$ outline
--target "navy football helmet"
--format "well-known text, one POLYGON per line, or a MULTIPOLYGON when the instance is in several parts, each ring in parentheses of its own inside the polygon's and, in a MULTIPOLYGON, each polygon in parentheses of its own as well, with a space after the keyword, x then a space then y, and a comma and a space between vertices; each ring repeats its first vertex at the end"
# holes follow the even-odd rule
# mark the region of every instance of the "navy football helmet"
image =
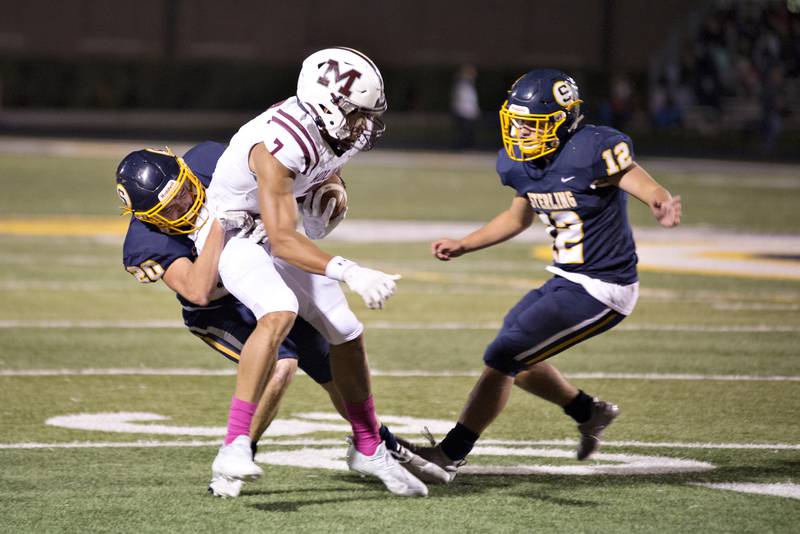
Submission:
POLYGON ((201 227, 207 218, 200 220, 199 216, 205 200, 205 189, 200 181, 183 160, 168 149, 162 151, 150 149, 131 152, 121 162, 116 172, 117 193, 123 204, 123 214, 131 214, 138 220, 154 225, 167 234, 189 234, 201 227))
POLYGON ((547 155, 555 151, 576 131, 583 116, 581 112, 578 86, 572 78, 559 70, 551 69, 536 69, 527 73, 515 81, 510 90, 508 98, 499 110, 503 143, 508 156, 514 161, 530 161, 547 155))

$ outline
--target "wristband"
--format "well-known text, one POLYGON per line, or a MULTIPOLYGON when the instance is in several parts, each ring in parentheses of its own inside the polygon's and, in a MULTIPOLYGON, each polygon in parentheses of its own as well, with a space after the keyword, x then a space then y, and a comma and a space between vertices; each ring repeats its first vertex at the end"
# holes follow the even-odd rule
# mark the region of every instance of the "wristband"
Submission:
POLYGON ((357 265, 356 263, 340 256, 335 256, 327 263, 325 270, 325 275, 329 278, 339 281, 343 280, 344 272, 349 268, 357 265))

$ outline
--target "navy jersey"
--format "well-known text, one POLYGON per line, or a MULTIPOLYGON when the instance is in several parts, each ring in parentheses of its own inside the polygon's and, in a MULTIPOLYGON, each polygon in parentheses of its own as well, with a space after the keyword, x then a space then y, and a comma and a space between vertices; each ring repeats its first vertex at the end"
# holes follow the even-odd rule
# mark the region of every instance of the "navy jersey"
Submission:
MULTIPOLYGON (((193 261, 196 256, 194 242, 185 235, 168 235, 160 231, 155 227, 142 222, 132 216, 123 245, 123 262, 125 269, 133 275, 142 283, 157 282, 173 262, 180 258, 186 257, 193 261)), ((217 161, 226 148, 224 144, 212 142, 205 142, 190 149, 183 158, 185 162, 203 184, 208 187, 217 161)), ((192 305, 179 295, 178 299, 185 305, 192 305)))
POLYGON ((553 249, 554 265, 565 271, 583 274, 603 281, 624 285, 637 282, 635 246, 627 215, 627 193, 609 184, 606 179, 630 167, 633 163, 633 148, 629 136, 609 127, 586 125, 575 133, 551 160, 542 163, 532 162, 517 162, 510 159, 504 149, 499 152, 496 168, 503 184, 516 190, 518 195, 527 198, 533 209, 548 227, 547 231, 554 240, 553 249))

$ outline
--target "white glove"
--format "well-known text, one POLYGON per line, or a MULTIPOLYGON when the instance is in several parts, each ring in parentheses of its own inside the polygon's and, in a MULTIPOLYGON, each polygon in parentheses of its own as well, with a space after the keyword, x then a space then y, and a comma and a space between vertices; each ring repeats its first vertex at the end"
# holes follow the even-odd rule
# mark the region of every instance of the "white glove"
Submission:
POLYGON ((235 237, 239 238, 244 237, 253 229, 255 224, 253 216, 247 211, 243 210, 232 210, 223 212, 218 215, 218 219, 223 229, 226 234, 236 231, 235 237))
POLYGON ((249 236, 247 236, 247 239, 254 243, 260 244, 267 240, 267 233, 263 221, 259 218, 255 218, 255 224, 249 236))
POLYGON ((351 290, 359 294, 369 309, 382 309, 386 301, 395 293, 397 288, 395 281, 402 277, 397 274, 390 275, 377 270, 362 267, 351 261, 338 256, 332 259, 326 267, 326 276, 346 283, 351 290))
POLYGON ((319 201, 313 203, 312 198, 317 195, 308 194, 305 199, 302 205, 303 221, 303 226, 306 234, 310 239, 315 240, 322 239, 332 231, 345 217, 346 213, 346 209, 334 219, 330 217, 336 209, 337 204, 336 199, 332 198, 328 201, 327 206, 323 209, 319 201))

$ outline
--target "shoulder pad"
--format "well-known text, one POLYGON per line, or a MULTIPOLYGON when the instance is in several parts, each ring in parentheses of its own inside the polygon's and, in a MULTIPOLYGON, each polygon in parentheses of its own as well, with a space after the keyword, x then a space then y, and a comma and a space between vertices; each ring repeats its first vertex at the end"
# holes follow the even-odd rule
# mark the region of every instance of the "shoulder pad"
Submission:
POLYGON ((627 169, 633 164, 634 160, 633 143, 629 136, 615 129, 608 127, 596 127, 594 156, 595 176, 611 176, 619 173, 627 169))
POLYGON ((194 258, 193 244, 187 236, 170 236, 132 217, 123 246, 123 264, 126 270, 137 278, 141 282, 146 283, 158 281, 174 261, 182 257, 194 258))
POLYGON ((286 167, 297 174, 310 174, 320 161, 320 150, 311 133, 303 122, 281 106, 274 109, 269 121, 267 134, 264 140, 270 153, 286 167))

